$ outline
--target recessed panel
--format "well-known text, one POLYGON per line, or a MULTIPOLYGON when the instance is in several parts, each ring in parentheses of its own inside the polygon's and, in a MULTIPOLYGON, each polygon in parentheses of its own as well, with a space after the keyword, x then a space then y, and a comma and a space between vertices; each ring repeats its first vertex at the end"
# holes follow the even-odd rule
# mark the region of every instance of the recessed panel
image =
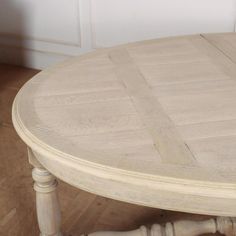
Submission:
POLYGON ((234 29, 235 17, 235 0, 227 0, 225 1, 217 0, 151 0, 147 1, 143 0, 92 0, 92 15, 94 39, 94 43, 96 47, 109 46, 120 44, 133 41, 183 34, 193 34, 207 32, 218 32, 233 31, 234 29))
POLYGON ((10 36, 22 38, 31 38, 37 40, 55 43, 59 43, 73 45, 80 45, 79 11, 79 7, 78 0, 33 0, 1 0, 0 7, 0 34, 7 36, 10 36))

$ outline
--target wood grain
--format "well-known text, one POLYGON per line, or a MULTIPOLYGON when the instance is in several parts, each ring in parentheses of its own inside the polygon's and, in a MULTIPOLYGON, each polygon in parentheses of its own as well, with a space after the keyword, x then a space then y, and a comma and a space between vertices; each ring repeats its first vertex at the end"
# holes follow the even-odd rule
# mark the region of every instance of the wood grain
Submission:
POLYGON ((135 107, 139 114, 142 120, 152 137, 153 143, 159 153, 163 163, 181 165, 191 165, 194 161, 194 157, 188 147, 183 141, 176 129, 175 124, 171 120, 166 114, 162 106, 154 96, 148 84, 136 65, 132 60, 127 51, 123 49, 123 50, 112 51, 109 56, 116 66, 115 70, 119 79, 124 83, 133 102, 135 107))
MULTIPOLYGON (((78 188, 110 198, 146 206, 186 212, 230 216, 236 216, 236 177, 235 166, 236 142, 234 125, 236 118, 236 69, 232 56, 221 50, 201 35, 152 40, 124 45, 114 48, 99 50, 81 57, 75 58, 40 73, 28 82, 17 95, 13 107, 13 121, 16 131, 24 141, 34 152, 39 162, 55 176, 78 188)), ((230 34, 221 34, 227 39, 230 34)))
MULTIPOLYGON (((166 211, 129 204, 103 198, 72 187, 60 181, 59 186, 59 195, 62 212, 62 220, 63 230, 66 236, 76 236, 85 233, 90 233, 97 230, 131 230, 136 228, 143 224, 162 223, 169 221, 184 219, 193 220, 201 220, 208 219, 208 216, 195 215, 166 211)), ((35 209, 35 195, 33 188, 31 174, 31 168, 27 161, 27 152, 24 144, 16 134, 12 126, 10 116, 6 115, 7 119, 0 126, 0 188, 0 236, 17 236, 30 235, 35 236, 39 234, 35 209)), ((0 85, 1 89, 0 94, 5 93, 4 99, 12 101, 18 89, 38 71, 9 65, 0 65, 0 72, 1 76, 0 85), (5 92, 10 88, 15 88, 15 92, 11 93, 5 92)), ((11 114, 11 106, 6 104, 1 103, 1 112, 5 111, 7 114, 11 114)))

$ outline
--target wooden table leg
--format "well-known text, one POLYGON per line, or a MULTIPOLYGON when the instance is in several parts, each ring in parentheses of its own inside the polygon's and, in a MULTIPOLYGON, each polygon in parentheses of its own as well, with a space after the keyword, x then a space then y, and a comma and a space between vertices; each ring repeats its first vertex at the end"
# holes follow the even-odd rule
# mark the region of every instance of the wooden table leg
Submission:
POLYGON ((42 168, 34 168, 32 173, 34 181, 34 188, 36 192, 36 205, 38 221, 39 227, 41 232, 41 236, 62 236, 60 229, 61 218, 57 192, 56 190, 57 182, 54 176, 52 175, 46 170, 42 168))
POLYGON ((236 223, 235 218, 225 217, 217 217, 216 219, 212 219, 203 221, 185 221, 169 222, 164 225, 154 224, 150 228, 143 226, 136 230, 123 232, 107 231, 91 233, 89 236, 198 236, 204 234, 210 233, 214 233, 218 232, 226 236, 236 236, 236 223))
POLYGON ((33 168, 32 175, 35 182, 34 185, 34 189, 36 192, 36 205, 38 222, 41 234, 39 236, 62 236, 60 229, 61 221, 61 217, 59 203, 57 193, 57 181, 55 177, 49 172, 40 165, 31 150, 29 150, 29 157, 30 163, 34 165, 34 170, 33 168))
MULTIPOLYGON (((34 184, 34 188, 36 192, 36 204, 38 221, 41 234, 41 236, 63 236, 60 230, 61 218, 59 203, 56 189, 57 185, 56 178, 41 165, 38 161, 31 149, 28 149, 29 162, 34 166, 32 173, 33 178, 35 182, 34 184)), ((107 231, 95 232, 88 235, 89 236, 197 236, 208 233, 214 233, 218 232, 226 236, 236 236, 236 218, 224 217, 218 217, 215 219, 211 219, 203 221, 185 221, 169 222, 164 225, 155 224, 150 227, 141 226, 138 230, 119 232, 111 231, 107 231)))

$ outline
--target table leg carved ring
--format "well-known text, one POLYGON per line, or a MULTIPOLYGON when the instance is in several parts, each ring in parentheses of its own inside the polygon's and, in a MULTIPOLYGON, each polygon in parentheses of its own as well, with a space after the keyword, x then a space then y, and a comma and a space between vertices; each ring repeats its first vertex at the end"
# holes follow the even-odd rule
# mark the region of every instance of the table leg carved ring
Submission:
MULTIPOLYGON (((169 222, 164 225, 155 224, 150 227, 142 226, 138 229, 130 231, 118 232, 111 231, 107 231, 97 232, 89 234, 89 236, 195 236, 204 234, 209 233, 214 233, 218 232, 224 235, 229 236, 236 236, 236 219, 229 217, 218 217, 215 219, 211 219, 203 221, 188 221, 186 220, 174 222, 169 222)), ((57 181, 55 177, 49 172, 41 166, 37 160, 29 150, 29 162, 36 167, 32 170, 32 175, 35 182, 34 185, 34 189, 36 192, 36 203, 38 222, 41 234, 40 236, 62 236, 60 229, 61 217, 60 210, 56 188, 57 188, 57 181)))

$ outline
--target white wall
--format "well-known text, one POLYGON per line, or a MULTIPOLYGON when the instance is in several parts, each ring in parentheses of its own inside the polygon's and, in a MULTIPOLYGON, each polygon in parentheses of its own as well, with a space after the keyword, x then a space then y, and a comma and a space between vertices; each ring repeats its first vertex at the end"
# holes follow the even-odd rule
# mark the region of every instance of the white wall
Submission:
POLYGON ((43 68, 72 56, 79 55, 99 47, 104 47, 111 46, 127 42, 173 35, 209 32, 221 32, 234 31, 236 19, 236 0, 122 0, 11 0, 0 0, 0 61, 17 64, 22 64, 29 67, 38 68, 43 68))

